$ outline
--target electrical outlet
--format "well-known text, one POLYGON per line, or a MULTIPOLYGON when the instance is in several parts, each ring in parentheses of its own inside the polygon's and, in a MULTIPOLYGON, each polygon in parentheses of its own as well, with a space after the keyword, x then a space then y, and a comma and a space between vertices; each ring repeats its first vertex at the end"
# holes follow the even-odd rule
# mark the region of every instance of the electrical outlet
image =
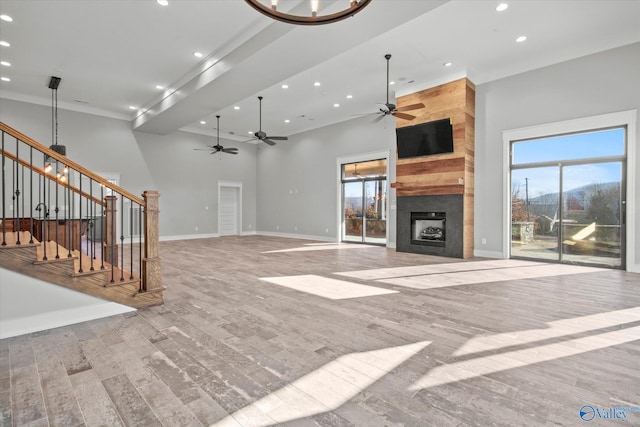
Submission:
POLYGON ((277 225, 276 228, 276 230, 279 230, 279 225, 277 225))
POLYGON ((486 238, 482 238, 481 241, 482 244, 485 245, 486 245, 487 241, 486 238))
POLYGON ((195 231, 198 231, 199 229, 199 228, 197 225, 195 228, 195 231))

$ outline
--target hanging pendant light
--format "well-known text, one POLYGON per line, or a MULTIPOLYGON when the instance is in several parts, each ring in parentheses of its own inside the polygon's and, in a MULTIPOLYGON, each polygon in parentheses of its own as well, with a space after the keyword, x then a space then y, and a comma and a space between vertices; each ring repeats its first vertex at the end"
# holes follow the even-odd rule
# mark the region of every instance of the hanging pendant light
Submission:
MULTIPOLYGON (((57 93, 58 87, 61 81, 60 77, 51 76, 48 87, 52 90, 52 144, 49 148, 59 154, 66 156, 66 146, 58 144, 58 108, 57 93)), ((57 161, 54 159, 48 157, 46 161, 57 161)))
POLYGON ((310 0, 310 13, 306 16, 286 13, 278 11, 278 0, 245 0, 249 5, 259 12, 273 19, 290 24, 301 25, 321 25, 340 21, 358 13, 369 4, 372 0, 338 0, 348 5, 345 9, 335 13, 324 15, 318 15, 320 0, 310 0))

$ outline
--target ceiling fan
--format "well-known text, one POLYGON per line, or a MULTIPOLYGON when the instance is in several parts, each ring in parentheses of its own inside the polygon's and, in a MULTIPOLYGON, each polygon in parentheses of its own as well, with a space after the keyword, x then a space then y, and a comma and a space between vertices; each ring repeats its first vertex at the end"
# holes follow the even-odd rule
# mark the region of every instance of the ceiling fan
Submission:
POLYGON ((389 102, 389 87, 390 83, 389 74, 389 64, 392 54, 386 54, 385 58, 387 62, 387 81, 386 102, 383 108, 379 108, 379 112, 373 114, 379 114, 380 116, 373 120, 372 123, 377 123, 385 117, 390 115, 406 120, 413 120, 416 116, 409 114, 404 113, 405 111, 409 111, 418 109, 426 107, 422 103, 418 103, 398 108, 396 105, 389 102))
POLYGON ((259 113, 259 131, 254 132, 254 137, 246 141, 259 140, 271 146, 276 144, 273 140, 288 140, 288 137, 280 136, 269 136, 264 132, 263 132, 261 127, 262 111, 262 102, 263 96, 258 96, 259 104, 260 108, 259 113))
POLYGON ((198 150, 207 151, 211 150, 210 154, 214 154, 218 152, 222 152, 230 154, 238 154, 238 149, 234 147, 230 148, 225 148, 220 145, 220 139, 219 132, 220 134, 220 129, 219 125, 220 115, 217 115, 217 141, 216 145, 206 146, 210 148, 204 149, 199 149, 197 148, 193 150, 198 150))

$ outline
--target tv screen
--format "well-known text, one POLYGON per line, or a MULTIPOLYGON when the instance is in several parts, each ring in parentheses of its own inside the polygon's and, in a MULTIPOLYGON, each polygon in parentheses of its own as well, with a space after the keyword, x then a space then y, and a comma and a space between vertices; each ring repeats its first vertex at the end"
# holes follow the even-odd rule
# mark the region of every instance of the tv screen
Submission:
POLYGON ((397 141, 397 151, 399 159, 426 156, 453 152, 453 135, 451 118, 399 128, 396 129, 397 141))

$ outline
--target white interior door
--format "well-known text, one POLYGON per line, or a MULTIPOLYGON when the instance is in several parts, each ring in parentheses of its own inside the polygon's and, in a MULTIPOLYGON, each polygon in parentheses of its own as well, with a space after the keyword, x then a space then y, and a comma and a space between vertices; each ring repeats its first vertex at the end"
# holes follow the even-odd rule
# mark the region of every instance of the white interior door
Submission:
POLYGON ((238 235, 239 226, 239 200, 240 190, 238 187, 222 186, 219 189, 219 232, 220 236, 233 235, 238 235))

